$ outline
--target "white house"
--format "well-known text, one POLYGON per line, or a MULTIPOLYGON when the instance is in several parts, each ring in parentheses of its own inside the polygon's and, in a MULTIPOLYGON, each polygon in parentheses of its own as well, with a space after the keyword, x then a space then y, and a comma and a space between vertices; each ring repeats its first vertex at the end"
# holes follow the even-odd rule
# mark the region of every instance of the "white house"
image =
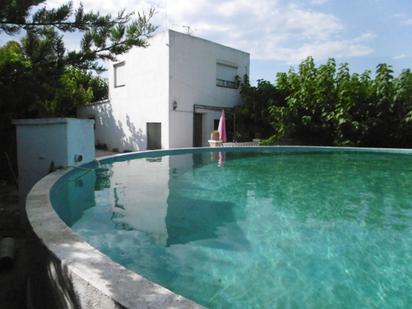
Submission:
MULTIPOLYGON (((206 146, 211 131, 216 128, 222 108, 227 108, 230 117, 230 109, 241 103, 237 79, 249 74, 249 54, 245 52, 183 33, 167 30, 156 35, 149 40, 149 48, 134 48, 109 66, 109 100, 79 110, 79 118, 95 118, 96 143, 106 145, 110 149, 116 148, 120 151, 201 146, 206 146)), ((231 123, 230 119, 227 124, 230 131, 231 123)))

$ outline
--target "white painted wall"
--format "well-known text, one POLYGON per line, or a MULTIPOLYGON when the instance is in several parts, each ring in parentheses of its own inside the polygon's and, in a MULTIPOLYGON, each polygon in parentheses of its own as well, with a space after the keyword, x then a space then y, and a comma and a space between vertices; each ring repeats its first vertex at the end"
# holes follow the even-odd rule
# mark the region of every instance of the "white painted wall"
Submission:
POLYGON ((162 148, 168 148, 169 143, 168 132, 168 110, 167 106, 169 89, 168 77, 169 73, 169 63, 168 32, 162 32, 151 39, 149 47, 145 48, 134 48, 124 55, 118 57, 117 62, 109 64, 109 104, 100 104, 80 109, 77 116, 84 118, 94 115, 96 119, 96 142, 107 145, 109 149, 116 148, 120 151, 131 150, 145 150, 147 146, 146 122, 162 122, 162 148), (113 65, 124 61, 125 86, 121 87, 115 87, 113 65))
POLYGON ((146 122, 162 122, 162 148, 167 148, 169 144, 168 131, 168 111, 167 107, 169 87, 168 79, 169 71, 169 63, 168 32, 163 32, 158 34, 150 40, 150 45, 146 48, 133 48, 130 52, 119 58, 119 62, 125 61, 125 87, 114 88, 113 67, 112 63, 109 67, 109 89, 112 115, 120 135, 118 145, 119 150, 145 150, 147 146, 147 141, 146 122))
MULTIPOLYGON (((241 77, 249 73, 249 54, 238 50, 196 37, 169 30, 158 34, 149 40, 149 48, 134 48, 130 52, 119 58, 117 64, 124 61, 125 87, 115 87, 113 63, 109 64, 109 85, 110 103, 96 105, 79 109, 78 116, 85 119, 93 115, 96 119, 96 142, 100 144, 107 144, 109 149, 115 148, 120 151, 129 150, 145 150, 147 146, 146 122, 162 122, 162 148, 193 147, 193 108, 194 104, 230 107, 241 104, 239 89, 224 88, 216 86, 216 66, 218 62, 237 66, 237 74, 241 77), (173 110, 173 101, 177 101, 177 109, 173 110)), ((215 111, 203 110, 204 115, 203 140, 203 146, 208 145, 207 141, 213 128, 213 120, 220 117, 215 111)))
POLYGON ((114 118, 111 102, 107 100, 100 103, 87 106, 78 109, 77 117, 86 119, 91 118, 95 119, 95 137, 96 145, 101 145, 105 144, 109 150, 116 148, 121 151, 129 149, 132 150, 138 150, 135 145, 140 143, 145 144, 146 140, 138 140, 126 139, 123 127, 119 121, 114 118))
POLYGON ((42 119, 27 119, 15 120, 17 140, 17 149, 19 188, 19 197, 23 202, 27 194, 34 184, 40 179, 49 173, 52 162, 55 168, 60 167, 75 166, 90 162, 95 159, 93 120, 83 120, 71 118, 46 118, 42 119), (77 163, 74 156, 82 154, 82 161, 77 163))
MULTIPOLYGON (((171 110, 170 115, 170 147, 191 147, 193 144, 193 105, 195 104, 231 107, 241 104, 241 99, 238 89, 216 87, 216 62, 227 62, 238 67, 237 73, 241 78, 245 74, 249 74, 249 54, 241 51, 206 40, 169 30, 170 50, 170 94, 169 107, 174 100, 178 103, 178 107, 176 111, 171 110)), ((213 126, 213 121, 216 117, 216 112, 203 110, 202 113, 207 113, 204 117, 203 136, 203 146, 206 146, 213 126)))
POLYGON ((95 139, 93 127, 94 127, 94 120, 90 120, 69 118, 65 118, 67 121, 67 164, 70 166, 76 166, 90 162, 95 160, 95 139), (77 162, 75 159, 77 155, 81 155, 82 157, 81 161, 77 162))

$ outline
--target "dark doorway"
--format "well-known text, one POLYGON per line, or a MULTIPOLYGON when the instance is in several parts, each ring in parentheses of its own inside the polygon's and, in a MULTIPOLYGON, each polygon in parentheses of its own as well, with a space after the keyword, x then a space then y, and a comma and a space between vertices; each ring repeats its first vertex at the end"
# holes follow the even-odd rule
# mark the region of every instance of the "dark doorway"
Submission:
POLYGON ((161 123, 147 123, 147 148, 148 150, 161 149, 161 123))
POLYGON ((202 147, 202 141, 203 129, 202 131, 203 123, 203 114, 199 113, 194 113, 193 133, 193 146, 196 147, 202 147))

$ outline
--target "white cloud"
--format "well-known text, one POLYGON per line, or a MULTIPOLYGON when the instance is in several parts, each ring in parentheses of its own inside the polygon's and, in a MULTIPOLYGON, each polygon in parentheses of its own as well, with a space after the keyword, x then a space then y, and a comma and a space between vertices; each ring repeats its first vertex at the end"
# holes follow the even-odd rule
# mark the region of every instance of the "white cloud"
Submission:
POLYGON ((327 0, 311 0, 310 2, 315 5, 321 5, 326 3, 327 2, 329 1, 327 0))
MULTIPOLYGON (((303 7, 296 4, 287 4, 279 0, 228 0, 224 1, 218 0, 144 0, 140 1, 134 0, 81 0, 86 9, 104 12, 116 13, 119 9, 124 8, 128 10, 146 11, 152 7, 156 8, 157 13, 153 21, 163 29, 169 28, 184 32, 184 25, 190 26, 192 34, 212 40, 250 52, 252 58, 259 59, 276 60, 294 64, 310 55, 320 60, 331 56, 336 57, 351 57, 367 55, 374 51, 367 44, 375 35, 367 32, 356 37, 346 38, 342 35, 345 28, 343 22, 334 15, 303 7)), ((56 6, 66 0, 48 0, 48 5, 56 6)), ((328 0, 308 0, 313 4, 322 4, 328 0)), ((75 5, 81 1, 75 0, 75 5)))
POLYGON ((225 5, 220 5, 221 1, 211 0, 199 0, 188 3, 184 0, 176 0, 168 3, 169 19, 172 25, 190 25, 195 31, 195 35, 202 36, 250 52, 252 58, 276 60, 293 64, 298 62, 310 55, 320 59, 334 56, 351 57, 367 55, 374 51, 367 44, 375 35, 368 32, 356 37, 343 39, 341 35, 344 29, 343 23, 336 16, 317 11, 305 9, 296 5, 282 5, 280 1, 257 0, 253 1, 224 1, 225 5))
POLYGON ((393 57, 394 60, 400 60, 404 59, 408 57, 406 54, 402 53, 403 54, 400 54, 396 56, 393 57))
POLYGON ((404 20, 403 23, 403 24, 408 25, 412 25, 412 18, 408 18, 404 20))
POLYGON ((406 14, 404 13, 396 13, 398 14, 393 14, 392 17, 396 19, 400 22, 401 25, 405 25, 410 26, 412 25, 412 18, 406 14))
POLYGON ((321 59, 326 59, 330 57, 339 57, 346 58, 364 56, 372 53, 373 49, 364 44, 366 35, 361 35, 361 36, 348 40, 328 40, 317 42, 309 42, 295 48, 285 47, 277 47, 267 54, 263 54, 258 58, 264 59, 268 59, 282 61, 292 65, 300 62, 309 56, 313 56, 316 60, 321 59))

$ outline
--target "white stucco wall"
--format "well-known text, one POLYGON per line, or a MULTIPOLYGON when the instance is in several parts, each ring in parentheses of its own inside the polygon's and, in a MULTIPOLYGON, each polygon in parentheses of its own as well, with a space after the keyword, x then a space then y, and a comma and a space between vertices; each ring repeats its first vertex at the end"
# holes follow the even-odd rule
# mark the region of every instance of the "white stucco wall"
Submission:
MULTIPOLYGON (((170 117, 170 147, 191 147, 193 144, 193 104, 231 107, 241 104, 241 101, 238 89, 225 88, 216 86, 216 63, 221 61, 235 64, 238 68, 237 74, 242 78, 245 74, 249 74, 249 54, 241 51, 206 40, 173 31, 169 31, 170 49, 170 92, 169 109, 175 100, 178 104, 178 108, 174 112, 171 108, 170 117)), ((206 146, 213 125, 213 121, 216 117, 216 112, 203 110, 202 113, 207 113, 203 117, 203 146, 206 146)))
POLYGON ((147 146, 146 122, 162 122, 162 148, 168 148, 169 143, 168 120, 168 110, 167 106, 169 89, 168 77, 169 71, 169 63, 168 32, 163 32, 150 39, 150 45, 146 48, 133 48, 127 53, 118 57, 117 62, 109 64, 109 104, 100 104, 84 108, 79 111, 79 117, 86 118, 93 115, 96 117, 96 142, 107 145, 109 149, 116 148, 120 151, 131 150, 145 150, 147 146), (113 64, 124 61, 125 85, 121 87, 115 87, 113 64))
MULTIPOLYGON (((216 86, 216 64, 222 62, 237 66, 237 75, 241 77, 249 73, 249 54, 241 51, 206 40, 169 30, 158 34, 149 40, 149 48, 135 48, 123 56, 118 58, 118 62, 109 64, 109 103, 98 104, 80 109, 78 113, 79 117, 84 118, 95 117, 96 123, 96 143, 101 144, 106 144, 110 150, 115 148, 119 151, 132 150, 145 150, 147 146, 146 122, 160 122, 162 126, 162 148, 193 147, 193 108, 194 104, 230 107, 241 104, 239 89, 224 88, 216 86), (113 64, 124 62, 125 85, 121 87, 115 87, 113 64), (177 109, 173 111, 173 102, 177 102, 177 109)), ((214 119, 219 118, 221 112, 202 110, 203 120, 202 145, 207 146, 214 119)))
POLYGON ((122 151, 128 149, 135 150, 134 145, 139 143, 139 141, 135 141, 126 138, 125 133, 122 128, 120 121, 114 118, 111 102, 107 99, 106 101, 80 108, 77 112, 77 116, 84 119, 91 118, 95 119, 95 137, 96 145, 102 146, 106 145, 110 151, 115 148, 122 151))
POLYGON ((93 120, 82 120, 71 118, 46 118, 44 119, 27 119, 15 120, 17 140, 17 151, 19 183, 19 194, 21 201, 24 201, 25 196, 34 184, 41 178, 49 173, 52 163, 55 168, 60 167, 75 166, 93 161, 95 156, 93 124, 93 120), (83 160, 76 162, 75 155, 81 155, 83 160))
POLYGON ((67 120, 67 162, 69 166, 75 166, 83 164, 95 160, 95 138, 93 130, 94 122, 93 120, 86 120, 80 119, 66 118, 67 120), (82 156, 81 161, 77 162, 76 158, 77 154, 82 156))

